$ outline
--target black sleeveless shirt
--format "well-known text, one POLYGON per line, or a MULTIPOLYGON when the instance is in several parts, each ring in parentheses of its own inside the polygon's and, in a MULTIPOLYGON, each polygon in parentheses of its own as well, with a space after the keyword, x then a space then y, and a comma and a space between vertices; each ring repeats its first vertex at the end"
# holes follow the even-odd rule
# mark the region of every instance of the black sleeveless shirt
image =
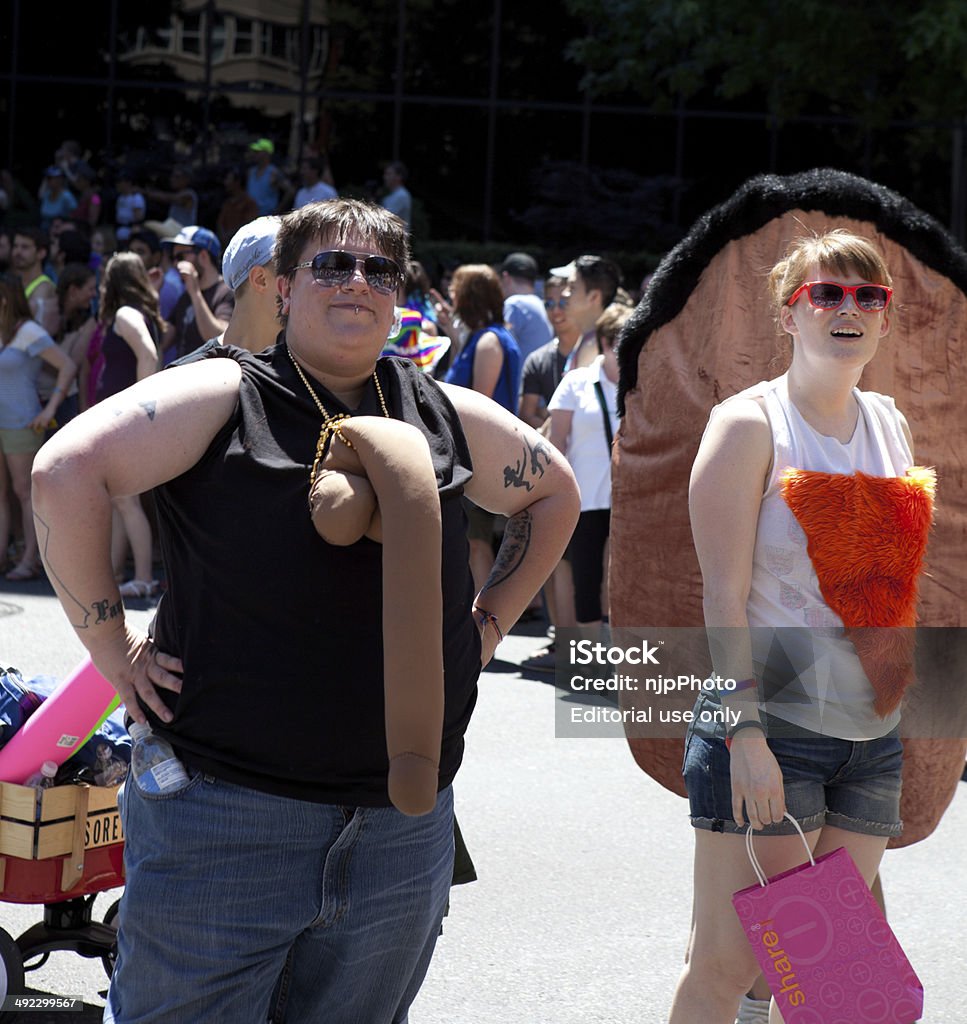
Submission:
MULTIPOLYGON (((167 727, 146 710, 156 732, 167 736, 192 767, 258 790, 309 801, 364 806, 388 806, 383 689, 381 546, 365 538, 347 548, 328 544, 315 532, 308 510, 308 483, 322 417, 281 344, 259 354, 209 344, 188 358, 234 358, 242 367, 238 405, 200 460, 189 471, 154 490, 168 585, 152 630, 159 649, 183 658, 184 678, 181 695, 160 691, 176 717, 167 727)), ((391 416, 418 427, 429 441, 441 502, 445 711, 439 787, 450 784, 462 760, 463 738, 476 698, 481 643, 470 612, 473 595, 461 494, 473 471, 469 450, 456 412, 439 387, 405 359, 381 358, 376 369, 391 416)), ((316 381, 311 382, 328 410, 382 416, 374 385, 368 387, 358 409, 350 410, 316 381)))

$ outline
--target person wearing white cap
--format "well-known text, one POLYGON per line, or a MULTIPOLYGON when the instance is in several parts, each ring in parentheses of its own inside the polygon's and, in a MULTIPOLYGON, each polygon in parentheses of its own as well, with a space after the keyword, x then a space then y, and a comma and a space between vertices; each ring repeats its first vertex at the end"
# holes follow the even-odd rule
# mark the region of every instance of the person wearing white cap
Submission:
POLYGON ((600 353, 598 345, 595 325, 603 312, 614 300, 621 282, 621 271, 612 261, 595 255, 581 255, 566 266, 553 268, 550 273, 563 278, 568 282, 561 296, 567 300, 569 317, 582 332, 581 338, 572 352, 565 367, 565 372, 578 367, 589 366, 600 353))
POLYGON ((273 252, 281 219, 275 215, 258 218, 239 229, 228 244, 223 258, 222 271, 225 282, 235 295, 235 305, 229 325, 219 340, 223 345, 233 345, 255 353, 275 344, 279 332, 277 276, 273 264, 273 252))

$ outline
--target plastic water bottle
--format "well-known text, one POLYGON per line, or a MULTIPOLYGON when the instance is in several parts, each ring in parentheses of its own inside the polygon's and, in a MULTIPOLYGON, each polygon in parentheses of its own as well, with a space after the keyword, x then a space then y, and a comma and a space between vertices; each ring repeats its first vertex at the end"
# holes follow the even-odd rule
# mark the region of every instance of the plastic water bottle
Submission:
POLYGON ((53 787, 58 770, 58 766, 56 762, 49 760, 45 760, 40 769, 32 774, 25 782, 24 785, 39 790, 53 787))
POLYGON ((149 725, 135 722, 128 727, 133 744, 131 758, 131 772, 142 791, 157 794, 179 789, 188 783, 189 779, 186 770, 168 741, 155 735, 149 725))

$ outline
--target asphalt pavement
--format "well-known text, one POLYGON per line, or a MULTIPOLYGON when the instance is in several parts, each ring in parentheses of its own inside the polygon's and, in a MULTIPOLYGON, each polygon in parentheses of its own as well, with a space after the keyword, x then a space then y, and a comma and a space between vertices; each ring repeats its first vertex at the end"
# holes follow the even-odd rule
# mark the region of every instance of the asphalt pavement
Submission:
MULTIPOLYGON (((555 738, 555 700, 594 702, 554 688, 552 676, 520 672, 520 662, 542 644, 536 627, 522 627, 506 639, 481 680, 479 702, 468 732, 465 763, 455 782, 457 816, 480 878, 455 890, 430 972, 409 1017, 413 1024, 661 1024, 665 1018, 686 943, 690 912, 692 838, 684 800, 662 789, 638 769, 622 739, 555 738)), ((934 836, 909 848, 886 853, 882 873, 891 924, 925 987, 927 1024, 966 1024, 963 990, 967 979, 967 944, 962 923, 967 902, 967 785, 963 784, 934 836)), ((84 654, 46 583, 6 584, 0 581, 0 662, 31 674, 64 675, 84 654)), ((64 951, 27 976, 29 989, 41 994, 82 995, 86 1008, 72 1015, 35 1013, 23 1018, 31 1024, 91 1024, 99 1020, 106 980, 101 964, 64 951)), ((15 937, 42 918, 42 907, 0 905, 0 925, 15 937)), ((151 615, 148 602, 132 602, 128 613, 141 624, 151 615)), ((95 918, 118 896, 117 891, 98 896, 95 918)))

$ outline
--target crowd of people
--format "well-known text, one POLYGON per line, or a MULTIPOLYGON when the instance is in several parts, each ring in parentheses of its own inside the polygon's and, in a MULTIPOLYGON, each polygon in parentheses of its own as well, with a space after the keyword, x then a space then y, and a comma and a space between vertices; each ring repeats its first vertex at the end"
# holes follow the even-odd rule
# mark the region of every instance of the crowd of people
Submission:
MULTIPOLYGON (((142 188, 132 175, 118 175, 113 217, 90 169, 68 145, 43 176, 41 218, 10 233, 9 270, 0 280, 0 530, 8 580, 24 582, 46 575, 67 607, 108 599, 107 629, 78 633, 136 721, 146 719, 174 743, 194 782, 178 803, 187 828, 171 829, 157 815, 171 809, 125 789, 127 879, 119 951, 106 1019, 127 1020, 141 1002, 183 1001, 185 975, 167 952, 204 897, 187 887, 184 906, 170 899, 171 881, 157 884, 162 859, 184 871, 187 833, 203 829, 223 865, 242 852, 228 823, 274 807, 260 843, 275 850, 283 827, 297 850, 306 816, 288 809, 290 801, 314 807, 306 856, 338 859, 351 831, 355 863, 369 863, 374 887, 410 893, 379 985, 358 985, 357 968, 370 980, 369 914, 351 917, 335 941, 345 969, 331 986, 319 986, 313 944, 304 942, 298 885, 288 897, 265 885, 278 929, 270 944, 253 932, 252 956, 264 965, 230 998, 299 1020, 365 990, 369 1019, 401 1019, 425 972, 453 874, 455 825, 449 783, 458 766, 479 672, 507 627, 540 602, 543 584, 561 561, 580 508, 569 463, 592 462, 607 477, 610 441, 600 419, 549 434, 554 385, 523 420, 521 403, 533 404, 524 379, 560 349, 575 356, 555 373, 559 384, 587 373, 605 382, 608 419, 615 422, 612 338, 631 301, 619 291, 621 272, 606 260, 586 255, 542 278, 532 256, 513 252, 499 265, 464 264, 436 283, 409 251, 410 200, 401 163, 387 166, 385 207, 338 198, 322 159, 303 160, 300 189, 289 194, 268 139, 253 142, 251 166, 225 171, 226 200, 212 226, 198 223, 199 203, 189 167, 173 167, 166 188, 142 188), (391 465, 421 457, 412 437, 425 434, 441 512, 444 721, 432 812, 409 820, 386 806, 386 747, 355 745, 330 765, 310 756, 294 768, 292 750, 317 751, 322 731, 334 751, 353 730, 341 715, 381 716, 384 668, 372 636, 381 629, 378 562, 370 548, 322 546, 301 530, 266 542, 260 555, 238 561, 251 517, 279 520, 284 492, 288 524, 304 517, 306 478, 320 412, 330 444, 344 441, 365 465, 367 446, 392 454, 391 465), (307 689, 278 720, 280 730, 253 744, 248 722, 259 713, 255 650, 279 649, 282 636, 292 678, 313 661, 333 679, 362 674, 369 696, 330 715, 343 698, 307 689), (293 618, 288 597, 260 591, 247 611, 238 604, 239 570, 259 577, 309 597, 316 578, 336 576, 354 591, 346 604, 334 589, 325 618, 343 624, 319 643, 317 601, 299 601, 305 612, 293 618), (149 641, 124 624, 123 602, 152 597, 159 589, 155 542, 163 553, 165 594, 149 641), (215 678, 232 679, 232 705, 245 713, 226 717, 215 678), (385 851, 402 842, 415 851, 403 864, 385 851), (199 775, 228 783, 226 793, 194 784, 199 775), (347 830, 341 804, 359 808, 347 830), (230 512, 241 493, 248 515, 230 512), (244 677, 252 682, 248 697, 235 688, 244 677), (153 986, 143 986, 147 955, 153 986), (383 432, 373 417, 394 420, 383 432)), ((412 536, 400 550, 385 517, 405 519, 411 471, 399 506, 371 464, 383 524, 373 535, 404 562, 419 551, 412 536)), ((190 996, 224 1001, 223 964, 214 950, 190 996)), ((599 603, 605 553, 599 536, 593 546, 599 603)), ((192 1004, 175 1012, 205 1019, 211 1008, 192 1004)), ((293 863, 292 879, 321 871, 293 863)), ((408 587, 426 567, 409 564, 408 587)), ((383 731, 373 721, 365 733, 378 741, 383 731)), ((214 903, 232 905, 228 890, 214 903)))
MULTIPOLYGON (((93 624, 71 620, 99 669, 114 683, 131 716, 166 736, 186 764, 188 784, 157 801, 132 782, 124 791, 127 878, 116 968, 104 1019, 123 1024, 165 1005, 176 1019, 323 1019, 331 1006, 355 1006, 356 1019, 404 1021, 432 956, 454 867, 453 791, 479 675, 506 629, 529 611, 548 618, 548 644, 523 667, 554 670, 556 629, 579 627, 596 640, 607 625, 612 446, 617 428, 617 345, 633 305, 614 261, 589 253, 542 273, 532 254, 511 251, 498 265, 463 263, 435 284, 409 250, 411 203, 401 163, 386 166, 384 206, 338 198, 325 159, 306 157, 296 191, 276 165, 271 140, 255 140, 249 167, 225 171, 225 201, 212 228, 201 224, 190 168, 174 167, 166 188, 142 190, 131 175, 118 174, 114 217, 107 217, 92 168, 66 143, 43 177, 37 223, 12 232, 0 276, 0 550, 7 580, 25 582, 47 572, 69 616, 94 605, 113 610, 93 624), (155 594, 154 529, 160 536, 167 588, 149 639, 125 623, 122 601, 155 594), (432 772, 430 807, 407 811, 391 781, 399 757, 406 773, 432 772), (399 739, 430 720, 439 725, 430 753, 399 739), (261 667, 265 650, 288 693, 283 706, 261 667), (213 935, 202 954, 189 938, 200 914, 213 935), (341 907, 319 940, 320 906, 341 907), (236 916, 238 883, 252 900, 246 915, 236 916), (306 896, 305 878, 321 879, 317 904, 306 896), (252 522, 281 527, 253 535, 252 522)), ((835 625, 782 490, 785 469, 901 477, 912 463, 911 431, 890 400, 855 389, 889 324, 893 286, 882 258, 865 240, 837 231, 795 244, 771 273, 777 323, 794 342, 790 372, 717 406, 697 454, 690 493, 708 627, 835 625), (728 490, 734 514, 723 519, 713 498, 728 490)), ((795 863, 785 811, 793 810, 814 853, 844 844, 871 884, 888 838, 900 830, 898 713, 878 718, 857 655, 836 646, 839 694, 853 718, 823 724, 812 714, 831 694, 806 693, 801 717, 758 701, 754 666, 770 660, 747 645, 728 652, 724 674, 741 681, 744 720, 727 735, 690 730, 684 771, 696 834, 695 910, 690 954, 671 1008, 672 1021, 732 1020, 742 1001, 770 1013, 728 899, 749 876, 742 833, 747 823, 763 834, 763 862, 777 871, 795 863), (845 782, 836 767, 852 756, 858 764, 845 782)))
MULTIPOLYGON (((38 578, 43 569, 30 537, 28 479, 33 456, 54 428, 107 397, 195 350, 214 337, 246 348, 272 345, 278 332, 276 280, 270 253, 282 212, 338 197, 326 156, 306 154, 299 167, 299 186, 279 168, 271 140, 262 137, 249 144, 247 166, 228 166, 223 175, 224 200, 211 227, 199 223, 200 198, 189 165, 173 165, 164 186, 142 186, 128 168, 116 173, 112 206, 80 145, 68 140, 58 148, 38 190, 37 224, 0 232, 0 265, 6 262, 22 288, 30 315, 11 322, 3 343, 11 360, 13 332, 37 333, 19 375, 40 404, 9 418, 18 436, 0 446, 5 563, 2 570, 17 582, 38 578), (239 246, 259 256, 252 275, 233 258, 239 246), (64 357, 62 390, 54 379, 64 357), (232 321, 235 304, 245 305, 237 321, 232 321)), ((385 352, 409 357, 434 377, 481 392, 541 432, 575 464, 594 465, 597 483, 582 485, 587 514, 609 508, 607 478, 610 438, 600 417, 588 426, 595 440, 570 430, 568 413, 558 411, 569 427, 550 432, 551 401, 565 374, 574 369, 603 381, 608 423, 615 423, 615 385, 605 370, 607 343, 631 306, 617 266, 597 256, 583 256, 542 276, 532 255, 515 251, 495 267, 473 264, 448 267, 435 288, 421 262, 409 259, 396 298, 398 310, 385 352)), ((157 593, 150 503, 136 496, 117 500, 114 509, 114 566, 124 598, 147 598, 157 593)), ((549 645, 531 660, 531 668, 552 669, 554 623, 568 627, 584 620, 574 611, 570 548, 545 595, 534 595, 530 614, 549 617, 549 645)), ((474 578, 479 588, 491 572, 504 527, 503 518, 466 501, 474 578)), ((383 206, 408 226, 413 212, 405 165, 396 160, 385 167, 383 206)), ((594 542, 596 569, 584 586, 606 587, 606 533, 594 542)))

